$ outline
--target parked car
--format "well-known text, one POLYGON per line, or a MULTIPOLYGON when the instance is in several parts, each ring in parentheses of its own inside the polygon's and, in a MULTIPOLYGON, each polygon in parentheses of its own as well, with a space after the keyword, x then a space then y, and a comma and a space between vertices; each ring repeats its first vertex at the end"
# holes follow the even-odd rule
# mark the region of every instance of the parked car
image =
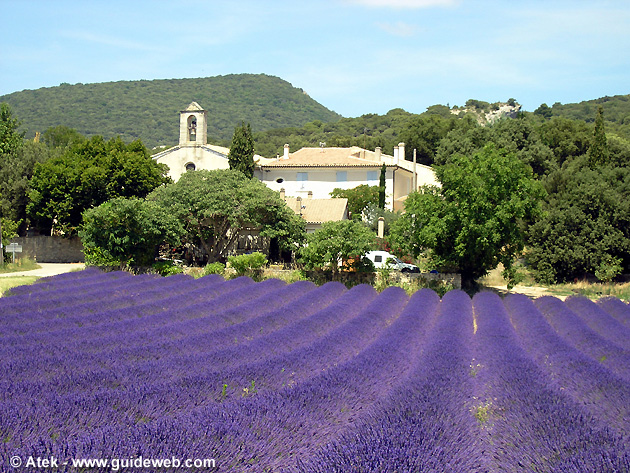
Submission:
POLYGON ((395 256, 386 251, 371 251, 366 254, 366 258, 373 262, 375 268, 378 269, 382 267, 388 266, 392 269, 398 270, 402 272, 412 272, 416 273, 420 271, 416 265, 405 263, 395 256))

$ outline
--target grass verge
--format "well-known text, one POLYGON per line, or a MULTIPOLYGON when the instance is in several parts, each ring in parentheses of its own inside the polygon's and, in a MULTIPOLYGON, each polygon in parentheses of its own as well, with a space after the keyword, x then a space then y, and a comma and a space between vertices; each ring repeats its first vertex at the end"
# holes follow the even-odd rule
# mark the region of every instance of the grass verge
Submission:
POLYGON ((0 278, 0 297, 4 295, 6 291, 14 287, 25 285, 32 284, 40 278, 36 276, 8 276, 0 278))
POLYGON ((3 266, 0 266, 0 273, 8 273, 15 272, 28 271, 42 268, 41 266, 32 260, 28 259, 20 259, 15 263, 7 263, 3 266))

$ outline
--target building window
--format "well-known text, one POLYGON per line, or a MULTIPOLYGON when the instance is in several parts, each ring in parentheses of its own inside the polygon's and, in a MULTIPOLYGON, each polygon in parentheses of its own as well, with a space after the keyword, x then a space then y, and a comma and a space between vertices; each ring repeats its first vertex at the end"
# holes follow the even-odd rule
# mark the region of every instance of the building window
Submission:
POLYGON ((194 163, 190 162, 185 165, 186 172, 187 171, 195 171, 196 169, 196 167, 194 163))
POLYGON ((308 172, 297 172, 297 179, 296 179, 299 184, 301 189, 305 189, 305 185, 308 180, 308 172))
POLYGON ((367 180, 368 182, 377 181, 379 180, 378 171, 367 171, 367 180))
POLYGON ((284 182, 284 179, 282 177, 278 177, 275 181, 275 182, 280 184, 284 182))
POLYGON ((347 182, 347 171, 337 171, 336 174, 336 181, 339 182, 347 182))
POLYGON ((197 121, 195 116, 191 115, 188 119, 188 123, 189 141, 196 141, 197 121))

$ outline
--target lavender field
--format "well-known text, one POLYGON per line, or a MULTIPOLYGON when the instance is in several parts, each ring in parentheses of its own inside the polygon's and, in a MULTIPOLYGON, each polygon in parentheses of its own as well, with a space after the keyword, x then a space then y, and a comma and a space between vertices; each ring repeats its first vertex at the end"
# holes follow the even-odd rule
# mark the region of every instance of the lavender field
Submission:
POLYGON ((549 296, 533 301, 524 296, 481 293, 472 298, 458 290, 440 297, 427 289, 410 296, 397 287, 378 293, 366 284, 349 289, 336 282, 318 287, 306 280, 289 285, 275 279, 257 283, 246 277, 226 281, 217 275, 194 279, 180 274, 166 278, 89 269, 42 280, 34 285, 15 288, 0 304, 0 471, 191 471, 195 468, 114 468, 110 465, 80 468, 72 465, 72 459, 214 459, 215 465, 198 471, 259 472, 630 472, 630 306, 617 299, 604 299, 596 303, 575 296, 564 302, 549 296), (27 468, 28 458, 59 458, 59 466, 27 468))

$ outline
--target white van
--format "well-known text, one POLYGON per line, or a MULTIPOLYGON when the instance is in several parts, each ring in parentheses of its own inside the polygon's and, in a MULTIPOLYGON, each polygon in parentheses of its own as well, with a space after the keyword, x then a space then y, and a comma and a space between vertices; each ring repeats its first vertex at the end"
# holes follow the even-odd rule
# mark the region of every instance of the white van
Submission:
POLYGON ((386 251, 371 251, 366 254, 366 256, 374 265, 376 269, 383 267, 388 266, 392 269, 398 270, 402 272, 419 272, 419 268, 415 265, 402 262, 400 259, 386 251))

